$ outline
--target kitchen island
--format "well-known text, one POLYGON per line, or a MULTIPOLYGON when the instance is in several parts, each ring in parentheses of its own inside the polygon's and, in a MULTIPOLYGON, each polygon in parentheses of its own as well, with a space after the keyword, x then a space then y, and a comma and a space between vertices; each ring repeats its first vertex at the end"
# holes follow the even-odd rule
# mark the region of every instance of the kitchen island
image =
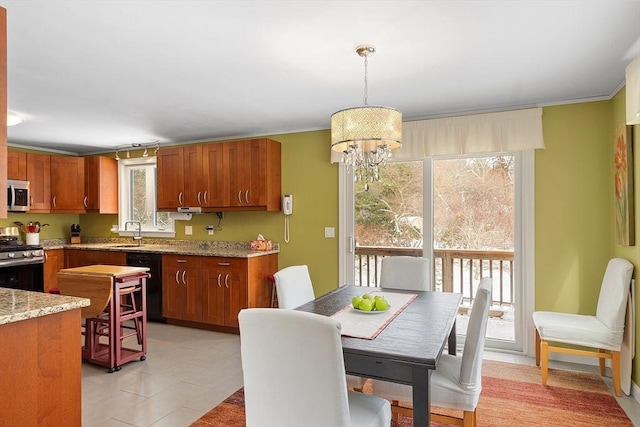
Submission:
POLYGON ((81 426, 81 308, 90 305, 88 299, 1 288, 0 289, 0 386, 3 391, 3 397, 0 402, 0 426, 81 426))

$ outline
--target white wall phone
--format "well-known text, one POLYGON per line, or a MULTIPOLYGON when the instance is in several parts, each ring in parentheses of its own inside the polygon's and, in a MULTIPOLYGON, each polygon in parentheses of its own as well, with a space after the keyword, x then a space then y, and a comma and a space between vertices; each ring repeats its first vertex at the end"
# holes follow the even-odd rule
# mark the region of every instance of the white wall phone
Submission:
POLYGON ((286 215, 291 215, 293 211, 293 196, 291 195, 283 195, 282 199, 283 213, 286 215))
POLYGON ((289 232, 289 217, 293 212, 293 196, 289 194, 287 195, 283 195, 282 200, 282 209, 285 216, 284 233, 284 238, 285 244, 289 242, 290 233, 289 232))

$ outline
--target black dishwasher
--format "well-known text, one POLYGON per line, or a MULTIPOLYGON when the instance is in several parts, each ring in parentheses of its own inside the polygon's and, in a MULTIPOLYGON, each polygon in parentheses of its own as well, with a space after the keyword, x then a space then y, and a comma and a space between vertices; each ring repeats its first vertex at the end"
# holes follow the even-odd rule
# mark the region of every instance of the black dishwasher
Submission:
POLYGON ((151 276, 147 281, 147 319, 151 321, 164 322, 162 300, 162 269, 161 254, 141 252, 127 252, 127 265, 137 267, 147 267, 151 276))

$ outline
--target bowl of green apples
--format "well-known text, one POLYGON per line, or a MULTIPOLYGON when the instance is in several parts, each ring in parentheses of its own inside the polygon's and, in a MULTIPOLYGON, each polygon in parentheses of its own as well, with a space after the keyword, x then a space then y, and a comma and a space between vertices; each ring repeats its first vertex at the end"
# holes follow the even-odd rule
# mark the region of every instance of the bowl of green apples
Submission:
POLYGON ((364 295, 352 297, 351 305, 354 310, 360 313, 371 314, 377 314, 385 312, 389 309, 390 305, 386 299, 381 295, 373 296, 369 294, 362 294, 364 295))

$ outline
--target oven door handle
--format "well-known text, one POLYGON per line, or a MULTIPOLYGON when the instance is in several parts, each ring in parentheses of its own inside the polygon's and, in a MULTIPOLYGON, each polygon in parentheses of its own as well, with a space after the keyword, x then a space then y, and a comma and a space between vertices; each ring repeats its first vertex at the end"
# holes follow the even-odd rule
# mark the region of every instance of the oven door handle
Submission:
POLYGON ((19 259, 1 260, 0 263, 0 267, 9 267, 34 264, 43 264, 45 260, 41 257, 37 257, 35 258, 27 258, 19 259))

